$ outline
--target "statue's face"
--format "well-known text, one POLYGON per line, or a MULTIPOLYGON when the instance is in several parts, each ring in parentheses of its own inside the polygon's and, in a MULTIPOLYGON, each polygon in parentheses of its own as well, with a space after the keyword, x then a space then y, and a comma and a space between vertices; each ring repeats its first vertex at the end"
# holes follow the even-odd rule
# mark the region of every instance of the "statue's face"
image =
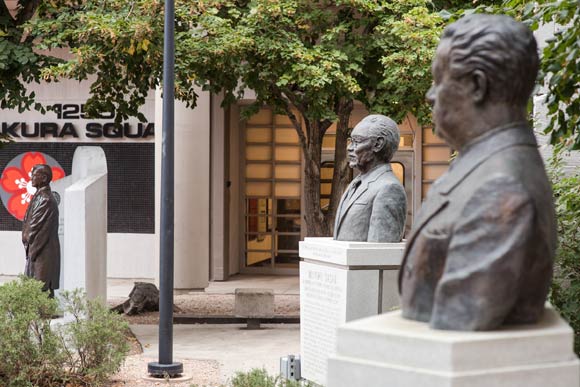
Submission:
POLYGON ((40 188, 46 185, 46 175, 39 170, 38 168, 34 168, 32 172, 31 179, 31 185, 36 188, 40 188))
POLYGON ((454 77, 449 68, 449 42, 446 40, 442 40, 438 47, 435 59, 432 66, 433 84, 426 96, 427 100, 433 107, 432 114, 435 127, 435 133, 449 144, 457 148, 457 140, 466 124, 472 116, 474 112, 474 107, 471 96, 469 84, 469 75, 461 77, 454 77))
POLYGON ((375 149, 377 145, 377 136, 371 136, 368 124, 363 121, 356 126, 351 133, 350 141, 347 148, 349 166, 352 168, 358 168, 363 174, 367 171, 376 159, 375 149))

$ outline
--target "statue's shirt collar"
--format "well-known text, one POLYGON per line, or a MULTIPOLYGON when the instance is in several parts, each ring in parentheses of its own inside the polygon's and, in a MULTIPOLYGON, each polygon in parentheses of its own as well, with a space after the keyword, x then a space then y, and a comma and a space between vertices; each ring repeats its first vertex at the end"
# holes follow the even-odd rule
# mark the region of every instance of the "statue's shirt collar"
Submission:
POLYGON ((390 164, 384 163, 385 164, 380 164, 374 167, 365 174, 360 174, 352 180, 354 181, 352 182, 361 181, 362 185, 366 185, 370 182, 374 181, 382 174, 391 170, 390 164))
POLYGON ((532 130, 524 123, 515 123, 496 128, 479 137, 466 146, 457 158, 451 165, 449 169, 434 185, 440 193, 447 194, 453 190, 457 185, 479 165, 497 153, 507 148, 519 145, 525 145, 537 147, 537 142, 532 130))

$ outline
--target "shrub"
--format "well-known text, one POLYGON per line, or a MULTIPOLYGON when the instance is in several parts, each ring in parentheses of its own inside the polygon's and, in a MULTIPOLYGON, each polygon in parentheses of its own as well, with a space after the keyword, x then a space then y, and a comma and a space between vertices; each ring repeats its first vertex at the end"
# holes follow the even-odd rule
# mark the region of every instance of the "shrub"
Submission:
POLYGON ((21 278, 18 280, 7 283, 0 287, 0 344, 0 385, 12 387, 31 386, 43 386, 47 387, 58 386, 64 375, 61 366, 63 359, 59 337, 50 327, 50 317, 57 312, 57 302, 42 291, 42 282, 21 278))
POLYGON ((128 352, 128 346, 124 334, 128 326, 120 316, 110 313, 102 303, 88 300, 79 290, 72 292, 63 292, 61 308, 64 312, 72 317, 72 321, 65 324, 51 324, 51 317, 57 313, 58 302, 42 291, 42 282, 24 277, 0 286, 0 360, 0 385, 10 387, 59 387, 64 385, 79 386, 84 385, 97 386, 105 382, 110 374, 116 372, 120 367, 128 352))
POLYGON ((63 344, 62 348, 65 354, 68 373, 67 379, 74 384, 89 385, 98 385, 107 380, 108 376, 119 370, 129 350, 128 344, 125 338, 125 333, 128 328, 127 324, 120 315, 110 312, 106 306, 99 300, 88 300, 79 289, 72 292, 62 292, 62 298, 63 310, 72 316, 73 321, 60 327, 59 332, 63 344))
POLYGON ((562 160, 557 149, 549 165, 550 176, 552 180, 557 218, 558 246, 554 266, 554 274, 550 297, 550 302, 570 324, 574 330, 575 342, 575 352, 580 356, 580 176, 579 172, 566 176, 562 170, 562 160))
POLYGON ((237 372, 231 382, 231 387, 314 387, 310 382, 302 383, 298 381, 287 380, 280 377, 274 377, 269 375, 265 369, 254 369, 248 372, 237 372))

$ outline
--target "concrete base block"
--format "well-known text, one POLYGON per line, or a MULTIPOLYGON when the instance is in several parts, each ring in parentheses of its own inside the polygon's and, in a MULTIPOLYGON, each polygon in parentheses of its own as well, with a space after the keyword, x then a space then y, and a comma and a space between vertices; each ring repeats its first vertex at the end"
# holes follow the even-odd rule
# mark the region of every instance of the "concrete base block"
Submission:
POLYGON ((237 317, 256 318, 268 318, 274 316, 274 293, 272 289, 241 288, 235 289, 235 307, 234 312, 237 317))
POLYGON ((336 328, 346 322, 379 314, 397 307, 399 303, 397 287, 397 275, 405 244, 401 243, 376 243, 336 241, 331 238, 306 238, 300 245, 300 257, 305 258, 300 264, 301 341, 301 370, 303 378, 321 385, 326 385, 328 355, 334 354, 336 343, 336 328))
POLYGON ((505 327, 498 331, 484 332, 467 332, 432 330, 427 324, 403 319, 399 311, 351 322, 337 329, 337 353, 329 358, 327 387, 379 386, 400 387, 542 387, 576 387, 580 385, 580 362, 573 352, 573 332, 566 322, 552 309, 548 308, 541 322, 534 325, 505 327))

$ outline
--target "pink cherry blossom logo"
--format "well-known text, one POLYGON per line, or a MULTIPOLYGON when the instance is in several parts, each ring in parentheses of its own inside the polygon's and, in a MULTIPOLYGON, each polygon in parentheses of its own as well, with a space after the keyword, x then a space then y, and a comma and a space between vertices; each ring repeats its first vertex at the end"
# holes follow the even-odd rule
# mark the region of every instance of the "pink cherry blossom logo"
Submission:
POLYGON ((10 161, 4 170, 0 179, 0 199, 10 214, 19 220, 23 220, 27 208, 33 196, 36 192, 36 188, 32 186, 30 179, 31 175, 32 167, 37 164, 46 164, 52 167, 53 181, 57 180, 65 176, 64 170, 55 159, 50 156, 40 152, 28 152, 19 155, 10 161))

